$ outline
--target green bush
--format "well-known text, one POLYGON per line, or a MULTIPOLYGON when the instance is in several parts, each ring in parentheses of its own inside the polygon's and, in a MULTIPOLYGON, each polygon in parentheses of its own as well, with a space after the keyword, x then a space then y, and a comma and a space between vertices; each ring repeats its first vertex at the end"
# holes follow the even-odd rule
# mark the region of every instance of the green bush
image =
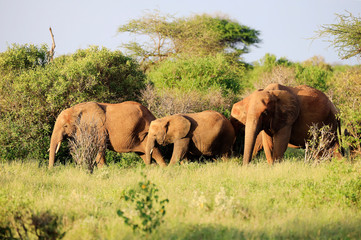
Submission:
POLYGON ((297 63, 296 68, 296 78, 298 83, 300 84, 304 84, 315 88, 319 90, 324 92, 328 90, 328 79, 331 74, 332 77, 332 71, 325 69, 321 67, 312 65, 310 66, 303 66, 297 63))
POLYGON ((249 86, 248 82, 244 79, 245 67, 240 63, 236 63, 232 61, 226 56, 222 54, 214 56, 168 59, 160 63, 148 72, 148 80, 155 86, 150 85, 146 89, 142 91, 142 103, 150 109, 156 117, 161 117, 178 113, 183 113, 198 112, 211 109, 218 111, 228 116, 233 103, 236 102, 240 93, 249 86))
POLYGON ((105 156, 107 163, 107 164, 111 165, 112 164, 117 166, 120 168, 125 168, 123 169, 135 167, 140 165, 144 165, 144 161, 142 160, 140 156, 133 152, 127 153, 118 153, 110 150, 106 150, 106 154, 105 156))
POLYGON ((247 77, 256 89, 265 87, 270 83, 277 83, 295 86, 305 84, 324 92, 328 90, 333 73, 333 68, 329 65, 325 63, 322 57, 315 56, 304 62, 300 63, 293 63, 285 58, 277 59, 276 55, 266 54, 260 61, 255 63, 254 68, 247 73, 247 77))
POLYGON ((229 94, 223 97, 221 89, 213 89, 203 93, 197 90, 193 90, 185 92, 180 89, 175 88, 171 89, 170 88, 166 89, 158 90, 149 85, 148 85, 146 89, 142 91, 142 103, 157 117, 162 117, 179 113, 188 113, 199 112, 207 110, 214 110, 223 114, 227 117, 229 117, 231 108, 234 103, 238 101, 238 98, 236 94, 229 94))
POLYGON ((117 215, 123 219, 126 225, 131 226, 134 232, 140 232, 143 234, 151 234, 160 224, 164 222, 163 219, 166 213, 165 204, 170 201, 167 199, 160 200, 157 192, 159 191, 156 185, 148 180, 145 174, 141 173, 143 180, 138 183, 138 186, 133 189, 127 191, 123 191, 121 198, 125 202, 127 203, 125 208, 117 210, 117 215))
POLYGON ((140 90, 144 87, 145 75, 139 70, 138 65, 131 59, 122 55, 120 51, 111 51, 105 48, 90 47, 84 50, 78 50, 75 54, 55 58, 52 63, 46 64, 47 52, 44 46, 39 48, 32 45, 16 46, 0 54, 0 158, 4 160, 27 157, 41 159, 47 158, 47 150, 53 125, 58 114, 62 110, 78 103, 88 101, 111 102, 119 102, 125 100, 137 100, 140 90))
POLYGON ((35 209, 33 203, 27 198, 17 196, 16 198, 12 195, 6 195, 5 189, 4 191, 0 191, 0 239, 16 240, 19 239, 61 239, 65 236, 66 232, 63 225, 62 216, 49 210, 41 210, 35 209))
POLYGON ((47 45, 41 45, 40 47, 33 45, 27 45, 29 44, 23 45, 13 44, 12 47, 8 47, 7 51, 0 54, 0 72, 1 76, 5 75, 9 73, 14 73, 14 72, 18 73, 24 70, 30 69, 34 68, 38 66, 43 66, 48 63, 48 49, 47 45))
POLYGON ((149 72, 148 76, 150 81, 154 84, 155 88, 160 89, 165 89, 174 88, 182 90, 184 92, 188 92, 194 90, 201 92, 206 93, 210 90, 221 89, 223 95, 226 95, 231 92, 238 93, 245 88, 248 84, 242 80, 244 73, 244 67, 240 64, 232 63, 222 54, 217 54, 216 56, 196 57, 187 58, 169 59, 162 62, 149 72))
POLYGON ((276 82, 281 84, 285 82, 277 77, 274 77, 274 73, 275 69, 291 69, 291 67, 294 64, 285 58, 281 58, 277 59, 275 55, 267 53, 264 57, 257 62, 253 62, 253 66, 250 66, 246 74, 246 77, 253 86, 252 91, 255 87, 255 89, 263 88, 270 83, 276 82))
POLYGON ((361 67, 356 67, 344 72, 340 72, 334 75, 332 85, 334 96, 334 101, 340 112, 339 116, 346 133, 348 133, 342 136, 342 144, 347 148, 356 153, 361 153, 361 79, 361 67))

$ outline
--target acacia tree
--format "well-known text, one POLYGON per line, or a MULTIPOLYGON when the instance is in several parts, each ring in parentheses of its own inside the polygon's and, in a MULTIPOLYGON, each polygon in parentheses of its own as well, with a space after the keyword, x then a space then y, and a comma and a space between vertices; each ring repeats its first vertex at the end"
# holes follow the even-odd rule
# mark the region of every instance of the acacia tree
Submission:
POLYGON ((331 46, 335 47, 338 52, 339 56, 343 59, 348 59, 352 57, 361 55, 361 18, 353 16, 351 13, 347 12, 348 13, 344 15, 336 14, 338 22, 334 24, 330 24, 322 25, 321 28, 317 32, 317 37, 326 37, 330 39, 328 40, 331 44, 331 46))
POLYGON ((148 38, 141 44, 134 41, 123 45, 132 56, 138 58, 143 66, 149 63, 156 63, 168 57, 182 55, 202 56, 213 55, 222 52, 235 58, 239 58, 241 54, 248 52, 251 45, 255 45, 260 42, 259 36, 260 32, 256 30, 241 24, 226 17, 213 16, 205 14, 192 16, 184 18, 177 18, 171 15, 163 15, 156 11, 145 14, 142 18, 129 21, 128 23, 119 27, 118 32, 127 32, 138 35, 144 35, 148 38))

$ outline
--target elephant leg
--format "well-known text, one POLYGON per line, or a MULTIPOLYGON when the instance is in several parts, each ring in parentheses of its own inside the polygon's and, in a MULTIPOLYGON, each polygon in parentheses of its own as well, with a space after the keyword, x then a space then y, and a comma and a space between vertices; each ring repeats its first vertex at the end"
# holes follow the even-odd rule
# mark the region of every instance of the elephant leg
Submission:
POLYGON ((159 166, 163 167, 167 166, 165 162, 163 157, 158 148, 154 148, 153 151, 152 156, 156 161, 159 166))
POLYGON ((262 141, 263 147, 266 157, 267 161, 269 164, 273 164, 274 161, 273 156, 273 141, 272 137, 268 135, 265 131, 263 131, 261 132, 262 136, 262 141))
POLYGON ((138 156, 141 157, 145 164, 146 165, 150 165, 151 163, 150 162, 148 163, 146 162, 146 158, 145 154, 139 153, 138 152, 138 156))
POLYGON ((273 142, 274 146, 273 157, 274 160, 281 160, 283 157, 284 153, 287 149, 291 134, 292 126, 285 126, 276 133, 273 137, 273 142))
POLYGON ((100 168, 102 168, 104 166, 105 162, 105 152, 103 151, 99 152, 98 153, 96 159, 97 166, 100 168))
POLYGON ((254 158, 262 148, 263 147, 262 138, 262 134, 263 130, 261 133, 259 133, 256 139, 255 145, 253 151, 252 158, 254 158))
MULTIPOLYGON (((156 160, 157 164, 161 166, 162 167, 166 167, 166 164, 160 152, 157 148, 154 148, 152 154, 152 158, 154 158, 156 160)), ((151 165, 151 162, 147 162, 146 154, 142 153, 137 154, 141 157, 145 164, 146 165, 151 165)))
POLYGON ((190 140, 189 138, 185 138, 178 140, 174 143, 174 147, 173 152, 169 165, 173 165, 183 158, 185 155, 187 153, 190 140))

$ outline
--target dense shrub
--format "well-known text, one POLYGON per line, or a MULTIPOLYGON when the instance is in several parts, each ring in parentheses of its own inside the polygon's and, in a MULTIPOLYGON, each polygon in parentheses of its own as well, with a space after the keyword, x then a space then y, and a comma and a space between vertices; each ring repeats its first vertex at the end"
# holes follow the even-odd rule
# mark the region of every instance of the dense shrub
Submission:
POLYGON ((223 95, 227 95, 228 92, 238 93, 245 88, 248 84, 242 80, 244 73, 244 67, 240 64, 233 63, 229 61, 226 56, 219 54, 215 56, 197 57, 186 58, 170 59, 164 61, 151 70, 148 75, 149 79, 154 85, 156 89, 165 89, 174 88, 179 89, 185 92, 196 90, 200 92, 206 93, 210 90, 220 89, 223 95))
POLYGON ((297 63, 296 68, 296 77, 297 81, 300 85, 303 84, 313 87, 319 90, 324 92, 327 91, 328 87, 328 76, 333 73, 331 71, 315 65, 305 66, 297 63))
POLYGON ((48 50, 46 44, 39 47, 34 45, 19 45, 15 44, 10 47, 4 52, 0 54, 0 72, 1 76, 11 73, 18 73, 24 70, 34 68, 38 66, 43 66, 48 63, 48 50))
POLYGON ((270 84, 273 83, 278 83, 287 86, 297 86, 298 84, 296 80, 296 76, 295 69, 290 67, 280 66, 276 66, 271 70, 273 71, 267 72, 269 71, 264 72, 254 84, 255 89, 260 89, 264 88, 270 84))
POLYGON ((356 152, 361 153, 361 67, 356 67, 350 70, 343 72, 336 73, 333 79, 333 88, 334 100, 340 112, 340 118, 342 122, 347 134, 343 138, 343 143, 345 147, 349 147, 356 152))
POLYGON ((255 89, 262 88, 271 83, 278 83, 289 86, 308 85, 324 92, 328 90, 333 73, 333 68, 329 65, 325 63, 323 58, 316 56, 302 63, 293 63, 284 58, 277 59, 275 55, 270 54, 266 54, 260 61, 255 63, 254 68, 248 72, 247 77, 253 85, 255 89))
POLYGON ((203 94, 196 90, 189 91, 185 92, 180 89, 172 88, 174 89, 164 89, 160 92, 149 84, 146 89, 142 91, 142 101, 145 106, 157 117, 162 117, 179 113, 189 113, 200 112, 206 110, 214 110, 220 112, 229 118, 231 108, 233 104, 238 100, 237 95, 233 94, 228 94, 226 97, 222 95, 221 89, 216 89, 210 90, 203 94))
POLYGON ((45 65, 47 59, 45 47, 40 47, 24 45, 10 48, 5 52, 0 54, 0 159, 11 159, 19 157, 46 158, 52 128, 59 111, 83 101, 118 102, 125 100, 137 100, 140 91, 144 86, 145 75, 138 69, 138 65, 131 59, 122 55, 119 51, 113 51, 103 48, 92 47, 84 50, 79 50, 71 55, 58 57, 51 63, 45 65))
POLYGON ((268 85, 268 83, 274 82, 280 79, 273 79, 273 73, 274 69, 280 68, 281 69, 289 69, 289 67, 293 65, 293 63, 284 58, 277 59, 275 55, 267 53, 263 58, 256 62, 255 61, 248 70, 246 74, 246 77, 251 84, 253 85, 253 89, 251 90, 255 89, 262 88, 268 85))

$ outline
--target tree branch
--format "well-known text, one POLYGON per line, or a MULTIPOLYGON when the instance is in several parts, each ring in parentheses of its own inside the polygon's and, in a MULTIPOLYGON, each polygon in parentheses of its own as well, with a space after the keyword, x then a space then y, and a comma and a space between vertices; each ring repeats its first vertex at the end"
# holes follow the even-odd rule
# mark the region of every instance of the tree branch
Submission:
POLYGON ((50 51, 49 52, 49 57, 48 61, 51 62, 53 61, 53 59, 55 51, 54 51, 56 46, 55 43, 54 37, 51 26, 49 29, 51 35, 52 41, 52 46, 50 51))

